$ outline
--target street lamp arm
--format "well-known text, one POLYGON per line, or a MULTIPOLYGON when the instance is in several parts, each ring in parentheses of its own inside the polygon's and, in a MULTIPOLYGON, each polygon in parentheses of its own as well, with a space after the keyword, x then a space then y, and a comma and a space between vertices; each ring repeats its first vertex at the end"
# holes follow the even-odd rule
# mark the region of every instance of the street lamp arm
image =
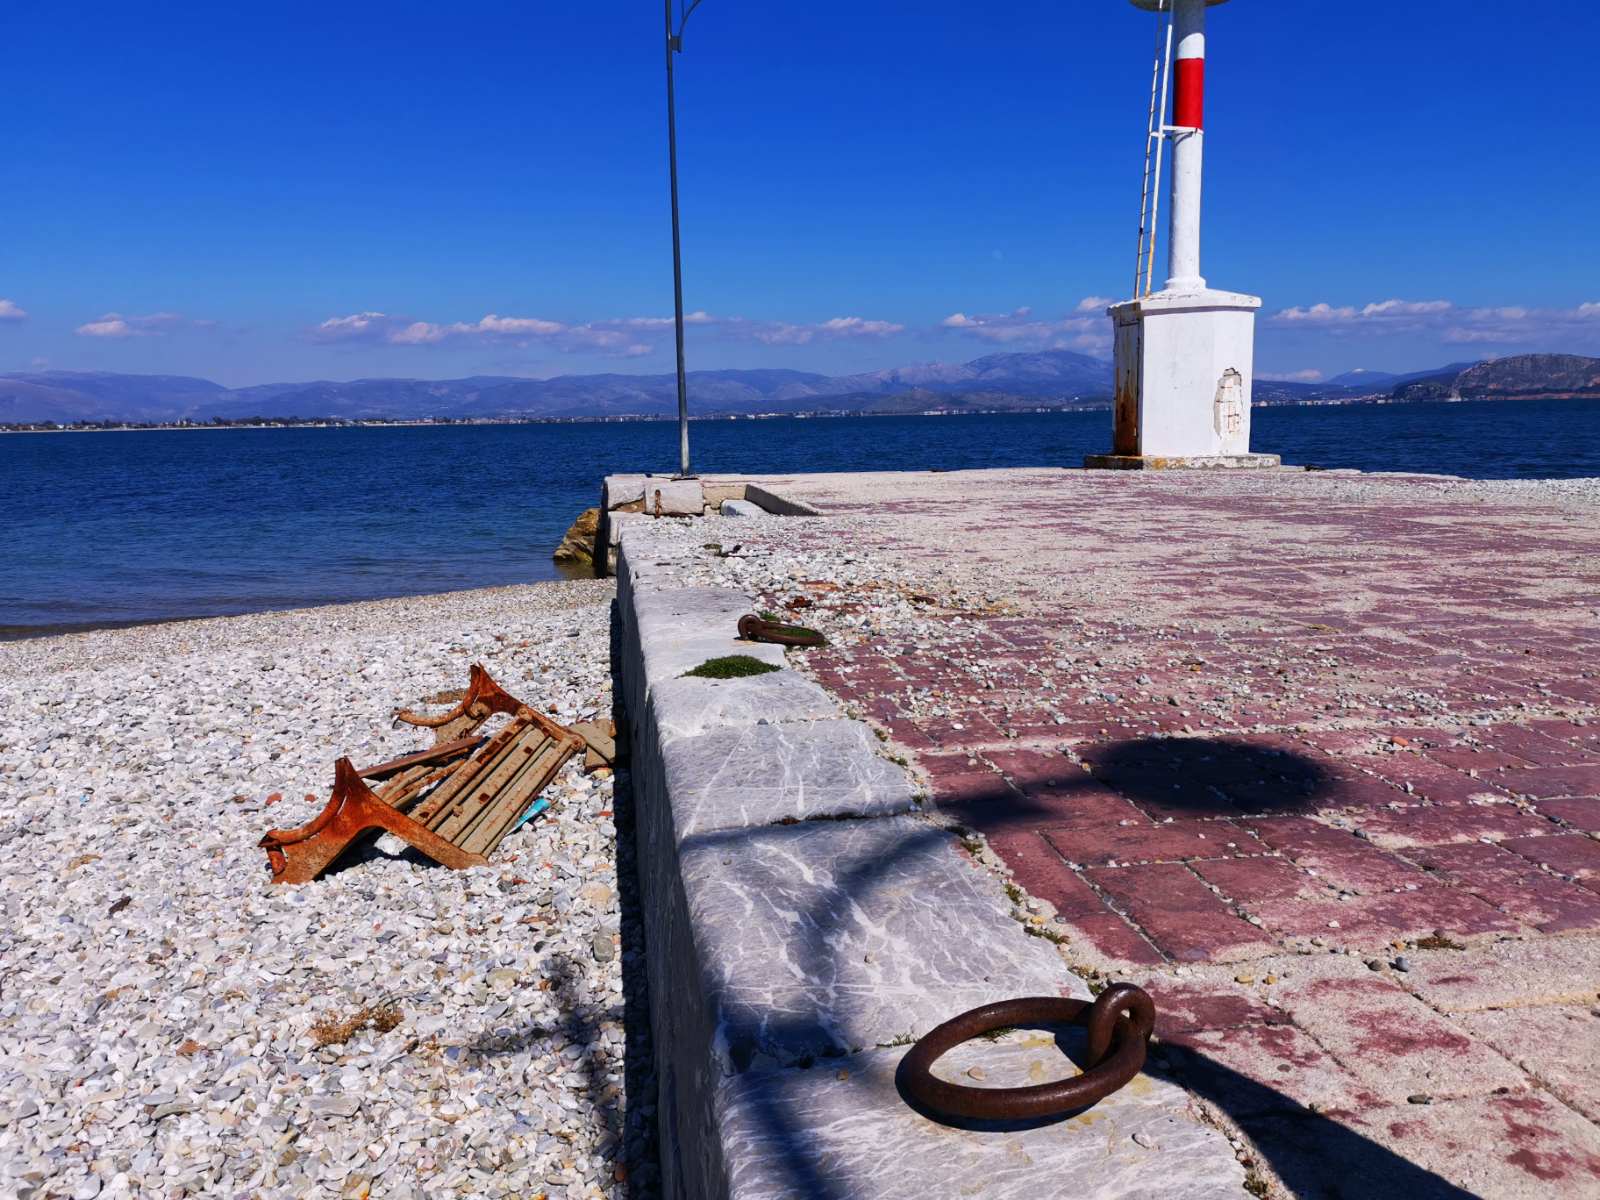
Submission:
POLYGON ((691 0, 687 8, 681 12, 679 24, 679 34, 681 35, 686 25, 689 18, 703 0, 691 0))
POLYGON ((691 0, 686 9, 682 7, 682 0, 680 0, 680 13, 676 33, 669 33, 671 48, 682 53, 682 36, 689 18, 703 0, 691 0))

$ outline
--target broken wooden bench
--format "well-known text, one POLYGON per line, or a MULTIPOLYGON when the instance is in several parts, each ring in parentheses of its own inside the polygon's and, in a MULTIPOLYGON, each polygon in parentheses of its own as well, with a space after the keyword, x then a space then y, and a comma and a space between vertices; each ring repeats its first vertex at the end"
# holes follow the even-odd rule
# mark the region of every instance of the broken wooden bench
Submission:
POLYGON ((358 771, 347 757, 337 760, 332 798, 315 820, 298 829, 269 831, 259 842, 267 851, 274 883, 305 883, 316 878, 365 835, 380 830, 390 832, 444 866, 459 869, 482 864, 516 826, 544 788, 572 755, 587 748, 584 737, 544 717, 505 692, 480 665, 473 665, 468 690, 453 710, 434 718, 400 710, 400 721, 434 730, 435 743, 430 749, 358 771), (512 719, 492 737, 479 736, 478 730, 496 713, 512 719))

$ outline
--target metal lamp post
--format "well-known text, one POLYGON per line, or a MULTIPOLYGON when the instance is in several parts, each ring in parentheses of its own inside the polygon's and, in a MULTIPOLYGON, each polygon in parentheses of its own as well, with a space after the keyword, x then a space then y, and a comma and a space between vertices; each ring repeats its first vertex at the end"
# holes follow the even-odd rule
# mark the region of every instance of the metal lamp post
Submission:
POLYGON ((680 468, 677 479, 693 478, 690 463, 685 356, 685 329, 682 276, 675 115, 674 55, 682 52, 682 36, 687 20, 702 0, 694 0, 682 9, 674 29, 673 0, 665 0, 667 100, 675 313, 676 372, 680 449, 680 468))

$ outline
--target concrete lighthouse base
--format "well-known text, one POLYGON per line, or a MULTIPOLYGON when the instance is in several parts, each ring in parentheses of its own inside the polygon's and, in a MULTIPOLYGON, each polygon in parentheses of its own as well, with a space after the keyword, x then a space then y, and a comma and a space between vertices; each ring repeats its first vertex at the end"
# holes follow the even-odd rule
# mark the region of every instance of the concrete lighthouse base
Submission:
POLYGON ((1256 468, 1281 466, 1279 456, 1250 452, 1254 322, 1260 298, 1202 287, 1158 292, 1109 308, 1115 327, 1115 410, 1112 454, 1087 456, 1085 467, 1112 469, 1256 468))

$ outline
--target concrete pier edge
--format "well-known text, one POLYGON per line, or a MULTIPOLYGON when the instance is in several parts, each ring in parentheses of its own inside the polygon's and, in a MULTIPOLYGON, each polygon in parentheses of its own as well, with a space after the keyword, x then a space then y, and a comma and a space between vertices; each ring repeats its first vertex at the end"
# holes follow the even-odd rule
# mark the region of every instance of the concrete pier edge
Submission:
MULTIPOLYGON (((1111 1100, 1060 1124, 983 1131, 942 1126, 910 1110, 894 1087, 894 1068, 912 1040, 965 1009, 1017 996, 1090 994, 1051 942, 1027 934, 1011 913, 1001 878, 971 858, 954 835, 922 815, 910 772, 887 758, 866 723, 845 719, 834 697, 787 665, 783 649, 736 641, 735 623, 756 601, 736 591, 688 586, 645 518, 617 523, 620 695, 633 762, 639 866, 658 1079, 664 1195, 692 1200, 800 1197, 921 1200, 928 1195, 1034 1196, 1068 1178, 1076 1194, 1100 1197, 1241 1196, 1246 1175, 1225 1135, 1204 1122, 1183 1089, 1143 1074, 1111 1100), (748 654, 781 669, 760 676, 725 681, 685 678, 685 672, 709 657, 748 654)), ((1021 1033, 965 1046, 945 1059, 952 1073, 982 1066, 996 1082, 1069 1073, 1053 1037, 1021 1033)), ((750 500, 768 512, 814 512, 772 494, 718 499, 750 500)), ((639 479, 614 477, 606 481, 605 511, 639 479)))

